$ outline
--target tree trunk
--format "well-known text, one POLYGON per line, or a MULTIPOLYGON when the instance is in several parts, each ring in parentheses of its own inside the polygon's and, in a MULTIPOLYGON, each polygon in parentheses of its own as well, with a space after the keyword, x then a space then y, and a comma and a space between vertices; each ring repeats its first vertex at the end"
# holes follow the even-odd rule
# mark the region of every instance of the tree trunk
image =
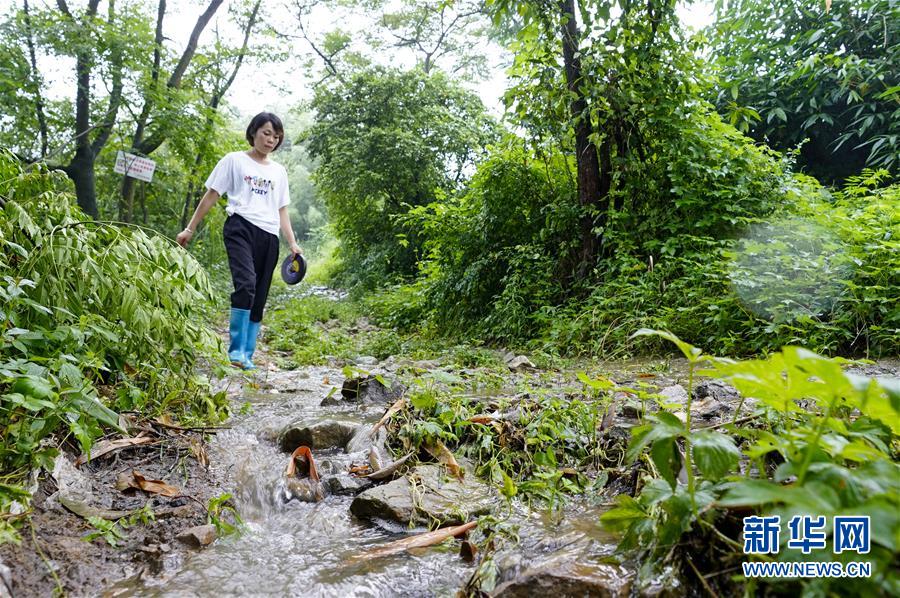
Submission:
MULTIPOLYGON (((122 48, 114 48, 111 54, 112 82, 107 108, 102 120, 91 127, 91 97, 90 93, 92 69, 93 53, 89 48, 82 48, 76 52, 76 95, 75 134, 76 148, 74 157, 64 169, 75 185, 77 202, 85 213, 95 219, 99 216, 96 199, 94 165, 96 157, 108 141, 115 123, 123 92, 122 69, 122 48), (96 137, 91 142, 90 135, 92 130, 96 130, 96 137)), ((89 0, 85 15, 79 23, 70 11, 66 0, 57 0, 57 4, 61 12, 76 26, 81 28, 85 35, 89 35, 88 22, 95 17, 100 0, 89 0)), ((112 25, 115 17, 115 0, 109 0, 107 24, 112 25)))
POLYGON ((559 0, 558 5, 563 20, 561 28, 564 64, 567 86, 573 97, 570 103, 570 110, 574 125, 577 172, 577 187, 579 204, 582 211, 579 225, 581 244, 574 276, 576 280, 584 279, 593 267, 599 244, 598 237, 594 232, 596 216, 604 212, 602 202, 608 199, 609 181, 602 181, 597 149, 590 138, 592 128, 588 103, 581 90, 582 72, 580 59, 577 54, 579 34, 576 18, 575 0, 559 0))
POLYGON ((78 205, 91 218, 97 219, 99 215, 96 200, 94 169, 94 157, 89 146, 77 148, 74 158, 64 170, 74 183, 78 205))
MULTIPOLYGON (((262 0, 257 0, 252 9, 245 26, 242 46, 234 66, 225 82, 221 85, 217 85, 210 97, 208 105, 211 112, 215 113, 224 95, 232 85, 242 65, 248 46, 250 37, 258 16, 262 0)), ((181 230, 186 228, 196 196, 200 193, 198 186, 193 183, 199 171, 208 142, 213 132, 214 124, 213 115, 209 114, 206 121, 200 145, 188 179, 189 183, 184 202, 180 224, 181 230)))
POLYGON ((38 79, 39 75, 36 59, 36 54, 33 31, 30 16, 28 0, 24 0, 23 4, 24 10, 24 21, 26 29, 31 71, 30 76, 35 89, 35 105, 36 113, 39 125, 40 141, 40 158, 45 158, 48 152, 48 140, 49 136, 47 123, 44 111, 44 102, 41 93, 38 79))
POLYGON ((75 155, 65 170, 75 184, 77 201, 82 210, 95 220, 98 216, 94 176, 94 163, 95 157, 92 151, 89 137, 90 125, 90 81, 91 73, 89 57, 83 52, 79 52, 76 61, 77 89, 76 96, 76 148, 75 155))

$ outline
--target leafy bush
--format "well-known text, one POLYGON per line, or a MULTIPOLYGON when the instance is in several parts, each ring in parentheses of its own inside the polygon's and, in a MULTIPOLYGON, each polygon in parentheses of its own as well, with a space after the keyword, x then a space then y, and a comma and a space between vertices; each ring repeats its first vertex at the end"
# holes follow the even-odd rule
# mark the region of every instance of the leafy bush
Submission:
POLYGON ((578 224, 565 160, 541 162, 516 145, 499 148, 480 167, 464 197, 414 210, 410 215, 427 239, 428 258, 417 286, 425 294, 425 315, 441 329, 501 341, 528 343, 532 349, 608 357, 625 351, 662 349, 654 340, 636 348, 627 338, 633 329, 663 328, 722 353, 743 355, 769 351, 788 344, 801 344, 826 353, 893 355, 900 344, 900 264, 897 260, 900 229, 900 186, 880 187, 886 174, 867 171, 839 192, 829 193, 808 177, 785 174, 781 165, 766 153, 722 130, 719 145, 700 139, 704 125, 684 125, 688 129, 697 128, 697 143, 684 141, 657 179, 648 178, 644 193, 651 193, 652 180, 663 181, 677 195, 673 205, 663 210, 663 201, 643 203, 646 209, 622 214, 613 220, 606 240, 613 249, 582 284, 567 281, 561 274, 578 224))
MULTIPOLYGON (((633 431, 628 453, 629 460, 646 462, 654 475, 645 478, 642 492, 635 498, 620 494, 617 506, 600 517, 605 526, 623 532, 619 550, 639 556, 649 565, 641 570, 652 575, 652 562, 673 552, 681 563, 689 562, 698 576, 704 564, 720 570, 749 557, 743 554, 736 537, 738 515, 779 515, 784 523, 796 515, 825 516, 829 522, 834 515, 858 515, 871 517, 872 549, 863 559, 873 563, 873 577, 849 580, 817 579, 805 582, 818 594, 895 595, 900 588, 900 578, 894 565, 900 552, 900 469, 895 452, 900 426, 900 385, 896 379, 872 379, 842 372, 840 360, 827 359, 798 347, 787 347, 765 359, 741 362, 707 357, 701 351, 670 334, 644 330, 640 334, 653 334, 675 343, 690 362, 689 388, 697 367, 710 366, 703 373, 727 380, 746 397, 754 397, 759 403, 750 416, 754 425, 736 427, 740 407, 726 432, 691 429, 691 399, 685 406, 686 422, 663 409, 646 417, 633 431), (685 484, 678 480, 682 466, 688 477, 685 484)), ((789 535, 784 532, 777 560, 859 560, 859 555, 822 550, 807 556, 785 545, 789 535)), ((730 592, 723 576, 709 580, 730 592)))
POLYGON ((36 166, 24 171, 12 156, 4 154, 0 156, 0 293, 3 325, 0 336, 0 424, 3 428, 0 468, 16 477, 30 467, 49 464, 56 450, 44 439, 60 430, 74 436, 85 453, 106 428, 118 428, 117 410, 132 410, 147 414, 165 411, 187 418, 217 420, 227 415, 224 395, 213 396, 194 372, 199 356, 213 352, 216 341, 200 314, 212 296, 206 276, 195 260, 167 239, 135 229, 86 220, 65 189, 65 176, 36 166))
POLYGON ((824 6, 793 0, 767 5, 751 0, 731 0, 717 4, 717 21, 710 29, 710 48, 720 71, 716 105, 740 129, 782 151, 801 145, 801 163, 811 174, 831 183, 857 173, 864 166, 900 172, 900 77, 900 6, 891 0, 837 0, 824 6))
POLYGON ((570 204, 574 188, 568 161, 559 155, 541 162, 511 138, 506 145, 494 147, 490 156, 478 169, 464 195, 411 211, 409 218, 427 240, 425 244, 428 259, 422 266, 427 303, 435 320, 447 329, 460 326, 494 332, 501 336, 524 336, 531 332, 526 315, 540 306, 555 300, 560 291, 555 275, 566 252, 564 247, 577 223, 576 208, 570 204))
POLYGON ((372 67, 352 73, 349 77, 318 87, 312 105, 318 120, 304 135, 310 155, 320 162, 313 179, 324 201, 336 235, 342 242, 339 254, 344 260, 343 278, 345 282, 376 286, 396 277, 414 275, 420 247, 417 230, 400 225, 400 218, 413 208, 431 203, 442 195, 455 192, 476 159, 480 149, 493 138, 495 125, 476 96, 440 72, 426 73, 418 69, 404 71, 394 68, 372 67))

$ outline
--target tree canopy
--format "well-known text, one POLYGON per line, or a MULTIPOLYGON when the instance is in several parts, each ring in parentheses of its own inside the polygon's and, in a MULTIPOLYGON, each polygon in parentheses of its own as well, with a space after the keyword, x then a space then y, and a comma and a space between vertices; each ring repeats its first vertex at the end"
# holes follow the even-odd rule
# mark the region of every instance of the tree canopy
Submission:
POLYGON ((823 4, 791 0, 770 4, 740 0, 719 1, 716 22, 710 31, 710 50, 720 70, 716 105, 739 129, 783 152, 800 146, 800 164, 805 170, 827 182, 839 181, 867 166, 900 173, 900 4, 892 0, 837 0, 823 4))

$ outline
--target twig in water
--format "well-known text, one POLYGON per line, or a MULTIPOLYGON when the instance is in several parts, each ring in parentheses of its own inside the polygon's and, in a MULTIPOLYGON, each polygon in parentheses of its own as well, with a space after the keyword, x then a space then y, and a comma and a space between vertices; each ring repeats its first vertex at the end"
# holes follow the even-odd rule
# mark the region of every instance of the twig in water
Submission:
POLYGON ((738 425, 743 424, 758 418, 760 415, 756 414, 752 414, 736 420, 730 421, 724 421, 717 424, 710 425, 706 426, 702 426, 696 429, 704 430, 709 429, 717 429, 727 425, 738 425))
POLYGON ((694 572, 709 595, 715 598, 719 598, 718 596, 709 585, 704 577, 695 566, 690 558, 685 559, 689 565, 694 572))

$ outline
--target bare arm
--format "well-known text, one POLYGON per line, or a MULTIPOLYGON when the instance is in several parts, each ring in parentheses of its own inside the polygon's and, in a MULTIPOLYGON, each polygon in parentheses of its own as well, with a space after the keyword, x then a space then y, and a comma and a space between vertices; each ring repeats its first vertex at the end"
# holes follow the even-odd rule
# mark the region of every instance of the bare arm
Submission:
POLYGON ((182 247, 185 247, 191 239, 197 227, 209 211, 216 203, 221 195, 213 189, 208 189, 201 199, 190 221, 184 231, 177 235, 176 240, 182 247))
POLYGON ((288 213, 287 206, 284 206, 279 209, 279 215, 281 231, 289 245, 292 254, 302 254, 302 250, 296 242, 288 213))

